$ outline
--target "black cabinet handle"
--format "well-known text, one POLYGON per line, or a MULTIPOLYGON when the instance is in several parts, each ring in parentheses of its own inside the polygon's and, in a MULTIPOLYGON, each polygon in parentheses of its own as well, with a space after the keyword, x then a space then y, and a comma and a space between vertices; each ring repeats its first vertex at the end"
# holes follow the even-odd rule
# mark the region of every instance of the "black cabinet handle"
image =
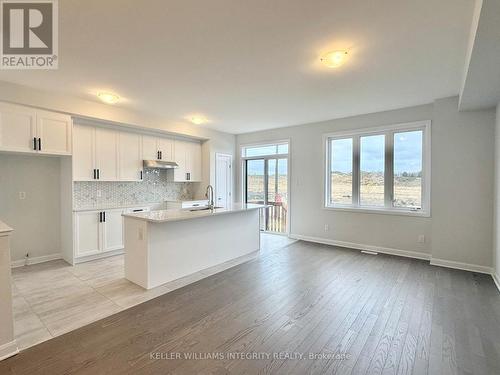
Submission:
POLYGON ((38 138, 38 150, 41 151, 42 149, 42 147, 41 138, 38 138))
POLYGON ((102 220, 102 212, 99 212, 99 221, 101 224, 102 220))
POLYGON ((157 151, 157 158, 159 161, 160 157, 160 151, 157 151))
POLYGON ((140 171, 140 179, 143 180, 143 171, 140 171))
POLYGON ((93 171, 93 175, 94 179, 97 179, 96 170, 95 168, 93 171))
POLYGON ((37 150, 37 140, 35 136, 33 139, 33 149, 36 150, 37 150))
POLYGON ((106 212, 103 212, 103 222, 106 222, 106 212))
POLYGON ((190 180, 190 173, 186 173, 186 180, 190 180))
POLYGON ((100 179, 100 169, 97 169, 97 179, 100 179))
POLYGON ((159 159, 162 160, 162 151, 159 151, 160 157, 159 159))

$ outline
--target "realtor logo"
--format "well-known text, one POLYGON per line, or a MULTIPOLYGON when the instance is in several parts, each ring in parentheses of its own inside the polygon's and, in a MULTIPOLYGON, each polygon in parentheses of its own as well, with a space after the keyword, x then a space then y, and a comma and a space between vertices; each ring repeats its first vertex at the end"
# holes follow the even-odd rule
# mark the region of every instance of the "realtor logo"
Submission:
POLYGON ((5 69, 58 69, 58 15, 57 0, 0 0, 1 16, 1 27, 0 68, 5 69))

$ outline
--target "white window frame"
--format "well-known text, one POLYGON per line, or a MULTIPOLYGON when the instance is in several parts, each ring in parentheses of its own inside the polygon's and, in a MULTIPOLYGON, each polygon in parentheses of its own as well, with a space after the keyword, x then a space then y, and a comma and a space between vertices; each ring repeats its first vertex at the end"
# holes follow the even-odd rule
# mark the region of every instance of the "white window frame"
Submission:
POLYGON ((429 120, 369 128, 329 133, 323 135, 323 140, 325 161, 324 170, 324 208, 331 210, 373 213, 398 215, 430 217, 431 213, 430 201, 431 191, 431 121, 429 120), (422 142, 422 209, 417 209, 393 206, 394 186, 393 166, 394 150, 394 133, 413 131, 423 131, 422 142), (359 176, 360 168, 360 137, 385 134, 384 203, 384 207, 363 206, 359 204, 360 180, 359 176), (331 180, 330 178, 331 156, 330 140, 345 139, 352 138, 353 142, 353 159, 352 163, 353 179, 353 204, 336 204, 330 203, 331 180))

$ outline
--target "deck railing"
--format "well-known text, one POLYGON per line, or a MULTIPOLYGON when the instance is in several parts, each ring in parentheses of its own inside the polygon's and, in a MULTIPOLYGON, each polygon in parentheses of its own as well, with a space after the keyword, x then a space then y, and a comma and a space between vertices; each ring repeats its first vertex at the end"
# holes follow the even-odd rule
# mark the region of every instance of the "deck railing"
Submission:
POLYGON ((268 202, 269 206, 265 209, 261 211, 261 230, 263 230, 272 232, 285 233, 287 229, 287 210, 285 205, 281 202, 268 202))

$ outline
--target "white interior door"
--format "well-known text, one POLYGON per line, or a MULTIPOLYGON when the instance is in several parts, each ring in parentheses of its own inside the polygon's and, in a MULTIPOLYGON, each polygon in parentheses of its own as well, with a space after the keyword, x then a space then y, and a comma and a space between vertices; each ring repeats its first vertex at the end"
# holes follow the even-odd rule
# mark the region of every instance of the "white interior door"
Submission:
POLYGON ((37 111, 37 136, 39 139, 39 151, 44 154, 61 155, 71 155, 72 147, 72 122, 70 117, 62 114, 44 111, 37 111))
POLYGON ((134 133, 120 132, 119 139, 120 180, 125 181, 140 181, 143 164, 141 152, 141 135, 134 133))
POLYGON ((216 184, 215 188, 216 200, 215 205, 221 207, 228 207, 232 202, 232 156, 230 155, 216 153, 216 184))
POLYGON ((5 104, 0 104, 0 150, 19 152, 35 152, 34 142, 36 126, 36 112, 28 108, 5 104))
POLYGON ((94 127, 75 124, 73 129, 74 133, 73 148, 73 179, 76 181, 90 181, 94 180, 94 170, 95 166, 94 155, 95 157, 94 148, 94 139, 95 129, 94 127))

